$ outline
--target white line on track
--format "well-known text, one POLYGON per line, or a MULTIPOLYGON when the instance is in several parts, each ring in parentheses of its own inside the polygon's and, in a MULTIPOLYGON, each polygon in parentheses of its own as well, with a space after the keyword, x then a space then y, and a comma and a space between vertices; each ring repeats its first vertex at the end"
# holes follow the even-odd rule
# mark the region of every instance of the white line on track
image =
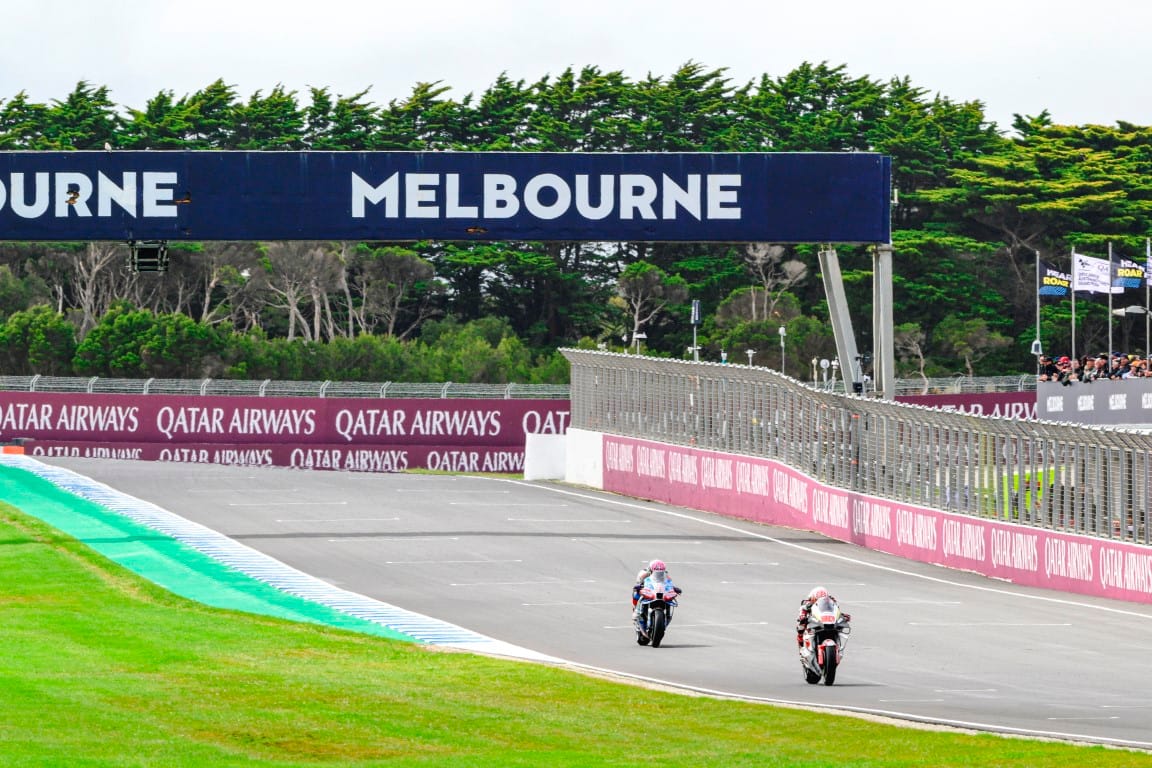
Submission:
MULTIPOLYGON (((653 538, 644 540, 646 546, 660 545, 662 547, 668 547, 681 545, 694 546, 699 546, 703 542, 698 540, 692 541, 653 538)), ((602 543, 615 542, 624 542, 635 543, 635 538, 622 538, 602 537, 598 538, 572 537, 570 541, 602 543)))
POLYGON ((547 508, 566 508, 571 505, 565 504, 550 504, 528 503, 479 503, 467 501, 451 501, 447 505, 456 506, 485 507, 499 507, 503 508, 518 507, 547 508))
MULTIPOLYGON (((765 626, 771 623, 763 620, 758 622, 716 623, 688 623, 674 622, 669 624, 670 627, 676 627, 681 629, 692 628, 703 628, 703 629, 748 626, 765 626)), ((602 628, 609 630, 630 629, 635 627, 632 623, 625 625, 607 625, 602 628)))
POLYGON ((401 541, 405 542, 414 541, 458 541, 460 537, 415 536, 401 536, 380 534, 382 535, 351 535, 340 537, 328 538, 327 541, 331 543, 341 542, 351 540, 361 541, 368 540, 401 541))
MULTIPOLYGON (((917 573, 803 545, 690 514, 550 486, 503 478, 483 478, 495 482, 510 483, 584 499, 600 504, 606 504, 674 517, 774 543, 813 555, 851 563, 885 572, 975 591, 1016 597, 1034 601, 1092 609, 1111 614, 1152 620, 1152 615, 1137 611, 1036 594, 1017 592, 1001 588, 960 582, 937 576, 917 573)), ((1017 734, 1032 737, 1049 737, 1066 740, 1113 744, 1152 750, 1152 741, 1094 736, 1064 731, 1046 731, 1008 726, 998 723, 988 723, 928 716, 879 708, 824 704, 823 708, 834 711, 892 717, 904 720, 1000 733, 1017 734)), ((779 698, 748 696, 590 665, 567 662, 571 667, 604 673, 619 674, 634 680, 665 685, 704 694, 772 704, 812 707, 813 702, 779 698)))
POLYGON ((901 600, 852 600, 852 606, 861 605, 962 605, 962 601, 948 601, 926 600, 910 598, 901 600))
POLYGON ((275 522, 280 523, 317 523, 340 522, 398 521, 400 517, 365 517, 361 518, 324 518, 308 519, 304 518, 298 519, 276 519, 275 522))
MULTIPOLYGON (((781 586, 809 586, 811 582, 764 581, 757 581, 753 582, 741 580, 742 581, 725 581, 720 583, 725 584, 751 584, 781 586)), ((868 585, 864 583, 846 583, 832 584, 830 583, 825 585, 829 590, 848 586, 855 587, 864 587, 868 585)), ((854 606, 857 601, 853 601, 854 606)))
POLYGON ((1116 720, 1120 719, 1119 716, 1106 716, 1096 717, 1090 716, 1076 717, 1070 716, 1068 717, 1049 717, 1045 720, 1052 721, 1089 721, 1112 720, 1116 720))
POLYGON ((766 541, 813 555, 842 561, 886 572, 970 590, 1010 596, 1061 605, 1067 605, 1097 610, 1108 613, 1152 620, 1152 614, 1131 610, 1030 593, 1016 592, 1003 588, 958 582, 947 578, 913 572, 807 546, 713 520, 701 518, 691 514, 600 496, 517 480, 501 478, 483 478, 495 482, 510 483, 583 499, 600 504, 608 504, 681 519, 766 541))
POLYGON ((575 518, 571 519, 549 518, 507 518, 507 521, 514 522, 532 522, 555 523, 586 523, 609 524, 628 524, 632 521, 627 520, 611 519, 579 519, 575 518))
POLYGON ((1148 703, 1146 704, 1116 705, 1100 705, 1102 709, 1145 709, 1152 708, 1152 703, 1148 703))
POLYGON ((927 627, 995 627, 999 628, 1010 627, 1018 628, 1025 627, 1068 627, 1074 625, 1071 623, 1019 623, 997 622, 907 622, 908 626, 927 627))
POLYGON ((460 564, 493 564, 516 563, 524 562, 522 559, 510 559, 506 560, 428 560, 406 561, 384 561, 384 564, 399 565, 424 565, 431 564, 435 565, 460 564))
POLYGON ((214 488, 190 488, 184 489, 184 493, 221 493, 230 495, 239 494, 293 493, 299 492, 300 489, 294 488, 227 488, 218 487, 214 488))
POLYGON ((595 583, 595 580, 589 579, 581 580, 545 581, 538 580, 522 581, 488 582, 450 583, 450 586, 457 587, 505 586, 518 586, 522 585, 545 586, 556 584, 583 583, 595 583))
POLYGON ((884 703, 940 703, 946 701, 944 698, 928 698, 926 699, 878 699, 879 702, 884 703))
POLYGON ((707 566, 736 567, 775 566, 780 566, 779 562, 768 562, 762 561, 758 562, 746 561, 734 561, 730 562, 718 561, 702 561, 676 560, 677 566, 684 565, 707 566))
POLYGON ((272 506, 276 507, 285 506, 346 506, 348 501, 305 501, 283 502, 273 502, 232 502, 227 505, 231 507, 265 507, 272 506))
POLYGON ((420 489, 398 488, 396 489, 391 489, 391 492, 398 493, 427 493, 441 495, 445 493, 466 493, 470 495, 479 495, 483 494, 500 495, 508 495, 511 491, 499 490, 477 490, 469 488, 455 489, 420 489))
POLYGON ((612 605, 619 605, 620 600, 614 600, 610 601, 553 601, 537 603, 526 602, 520 605, 527 607, 544 607, 556 605, 579 606, 612 605))

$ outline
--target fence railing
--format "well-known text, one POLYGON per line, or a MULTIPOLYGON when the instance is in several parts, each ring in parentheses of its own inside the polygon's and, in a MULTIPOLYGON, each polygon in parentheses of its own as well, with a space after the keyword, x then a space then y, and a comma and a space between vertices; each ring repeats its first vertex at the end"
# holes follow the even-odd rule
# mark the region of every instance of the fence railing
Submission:
POLYGON ((219 395, 228 396, 289 397, 404 398, 543 399, 567 399, 570 393, 568 385, 523 384, 474 384, 446 382, 442 383, 298 381, 264 380, 260 381, 200 379, 136 379, 92 377, 0 376, 0 390, 34 392, 109 394, 219 395))
MULTIPOLYGON (((0 391, 22 391, 118 394, 178 394, 201 395, 312 397, 471 398, 497 398, 567 399, 571 393, 568 385, 494 384, 379 382, 290 381, 270 380, 255 381, 202 379, 141 379, 90 377, 0 376, 0 391)), ((1036 391, 1036 376, 963 377, 900 379, 896 381, 896 395, 947 394, 1022 391, 1036 391)), ((811 385, 828 391, 845 392, 844 383, 837 379, 811 385)))
POLYGON ((578 428, 778 460, 826 484, 889 499, 962 514, 1015 521, 1022 524, 1149 544, 1148 509, 1152 491, 1152 438, 1142 433, 1045 422, 987 418, 823 390, 766 369, 567 349, 562 351, 571 363, 571 425, 578 428))

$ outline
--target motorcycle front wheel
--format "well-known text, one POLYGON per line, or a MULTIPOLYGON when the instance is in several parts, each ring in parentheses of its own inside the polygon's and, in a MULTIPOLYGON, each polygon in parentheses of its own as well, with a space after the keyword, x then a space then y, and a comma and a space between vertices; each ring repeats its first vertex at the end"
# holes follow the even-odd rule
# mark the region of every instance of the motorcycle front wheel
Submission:
POLYGON ((824 653, 823 678, 825 685, 829 686, 833 685, 835 680, 837 667, 837 653, 835 648, 825 648, 824 653))
POLYGON ((666 626, 666 617, 663 611, 652 611, 649 622, 649 633, 651 640, 651 644, 653 648, 658 648, 662 641, 666 626))

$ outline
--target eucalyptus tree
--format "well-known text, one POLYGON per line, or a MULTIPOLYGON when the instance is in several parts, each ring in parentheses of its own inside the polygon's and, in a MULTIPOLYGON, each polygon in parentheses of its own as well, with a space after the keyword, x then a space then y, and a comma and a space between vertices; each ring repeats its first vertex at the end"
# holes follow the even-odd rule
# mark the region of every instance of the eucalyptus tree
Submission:
POLYGON ((252 273, 249 279, 254 280, 254 288, 262 298, 263 308, 282 310, 287 318, 287 337, 290 342, 299 335, 304 341, 318 341, 335 338, 339 324, 334 314, 330 296, 337 290, 343 266, 331 244, 307 241, 270 242, 264 245, 262 268, 252 273))
POLYGON ((963 360, 967 377, 972 377, 975 373, 975 363, 998 349, 1009 346, 1012 340, 990 328, 988 322, 981 318, 964 319, 956 316, 947 316, 932 332, 933 343, 941 348, 945 354, 951 353, 963 360))
POLYGON ((361 332, 372 333, 380 322, 385 336, 403 339, 419 327, 422 322, 438 313, 432 298, 442 290, 442 285, 435 280, 435 271, 433 265, 414 251, 400 246, 384 246, 377 248, 360 248, 352 257, 352 284, 356 290, 358 305, 350 311, 361 332))
POLYGON ((134 285, 128 263, 128 250, 122 243, 101 241, 85 243, 81 248, 69 248, 60 252, 71 270, 70 291, 73 306, 79 313, 79 335, 82 339, 100 320, 114 303, 133 298, 134 285))
POLYGON ((682 302, 687 297, 687 289, 682 278, 675 275, 669 275, 657 266, 642 261, 628 265, 619 278, 617 292, 626 303, 631 323, 631 334, 633 338, 653 324, 670 303, 682 302))

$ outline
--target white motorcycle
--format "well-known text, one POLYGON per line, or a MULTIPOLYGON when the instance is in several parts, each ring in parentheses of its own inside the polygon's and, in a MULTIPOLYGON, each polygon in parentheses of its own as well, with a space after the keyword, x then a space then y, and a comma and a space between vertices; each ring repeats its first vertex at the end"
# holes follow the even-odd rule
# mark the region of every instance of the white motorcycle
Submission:
POLYGON ((846 637, 851 631, 848 615, 841 612, 838 604, 830 597, 821 597, 813 605, 808 615, 807 625, 802 634, 802 644, 799 651, 801 663, 807 684, 816 684, 823 680, 824 684, 830 686, 834 684, 838 667, 843 658, 846 637))
POLYGON ((669 582, 655 580, 650 576, 644 580, 638 591, 638 605, 640 609, 635 625, 637 643, 642 646, 650 644, 652 648, 659 648, 664 637, 667 626, 671 621, 675 609, 678 605, 678 597, 682 591, 679 587, 672 586, 669 582))

